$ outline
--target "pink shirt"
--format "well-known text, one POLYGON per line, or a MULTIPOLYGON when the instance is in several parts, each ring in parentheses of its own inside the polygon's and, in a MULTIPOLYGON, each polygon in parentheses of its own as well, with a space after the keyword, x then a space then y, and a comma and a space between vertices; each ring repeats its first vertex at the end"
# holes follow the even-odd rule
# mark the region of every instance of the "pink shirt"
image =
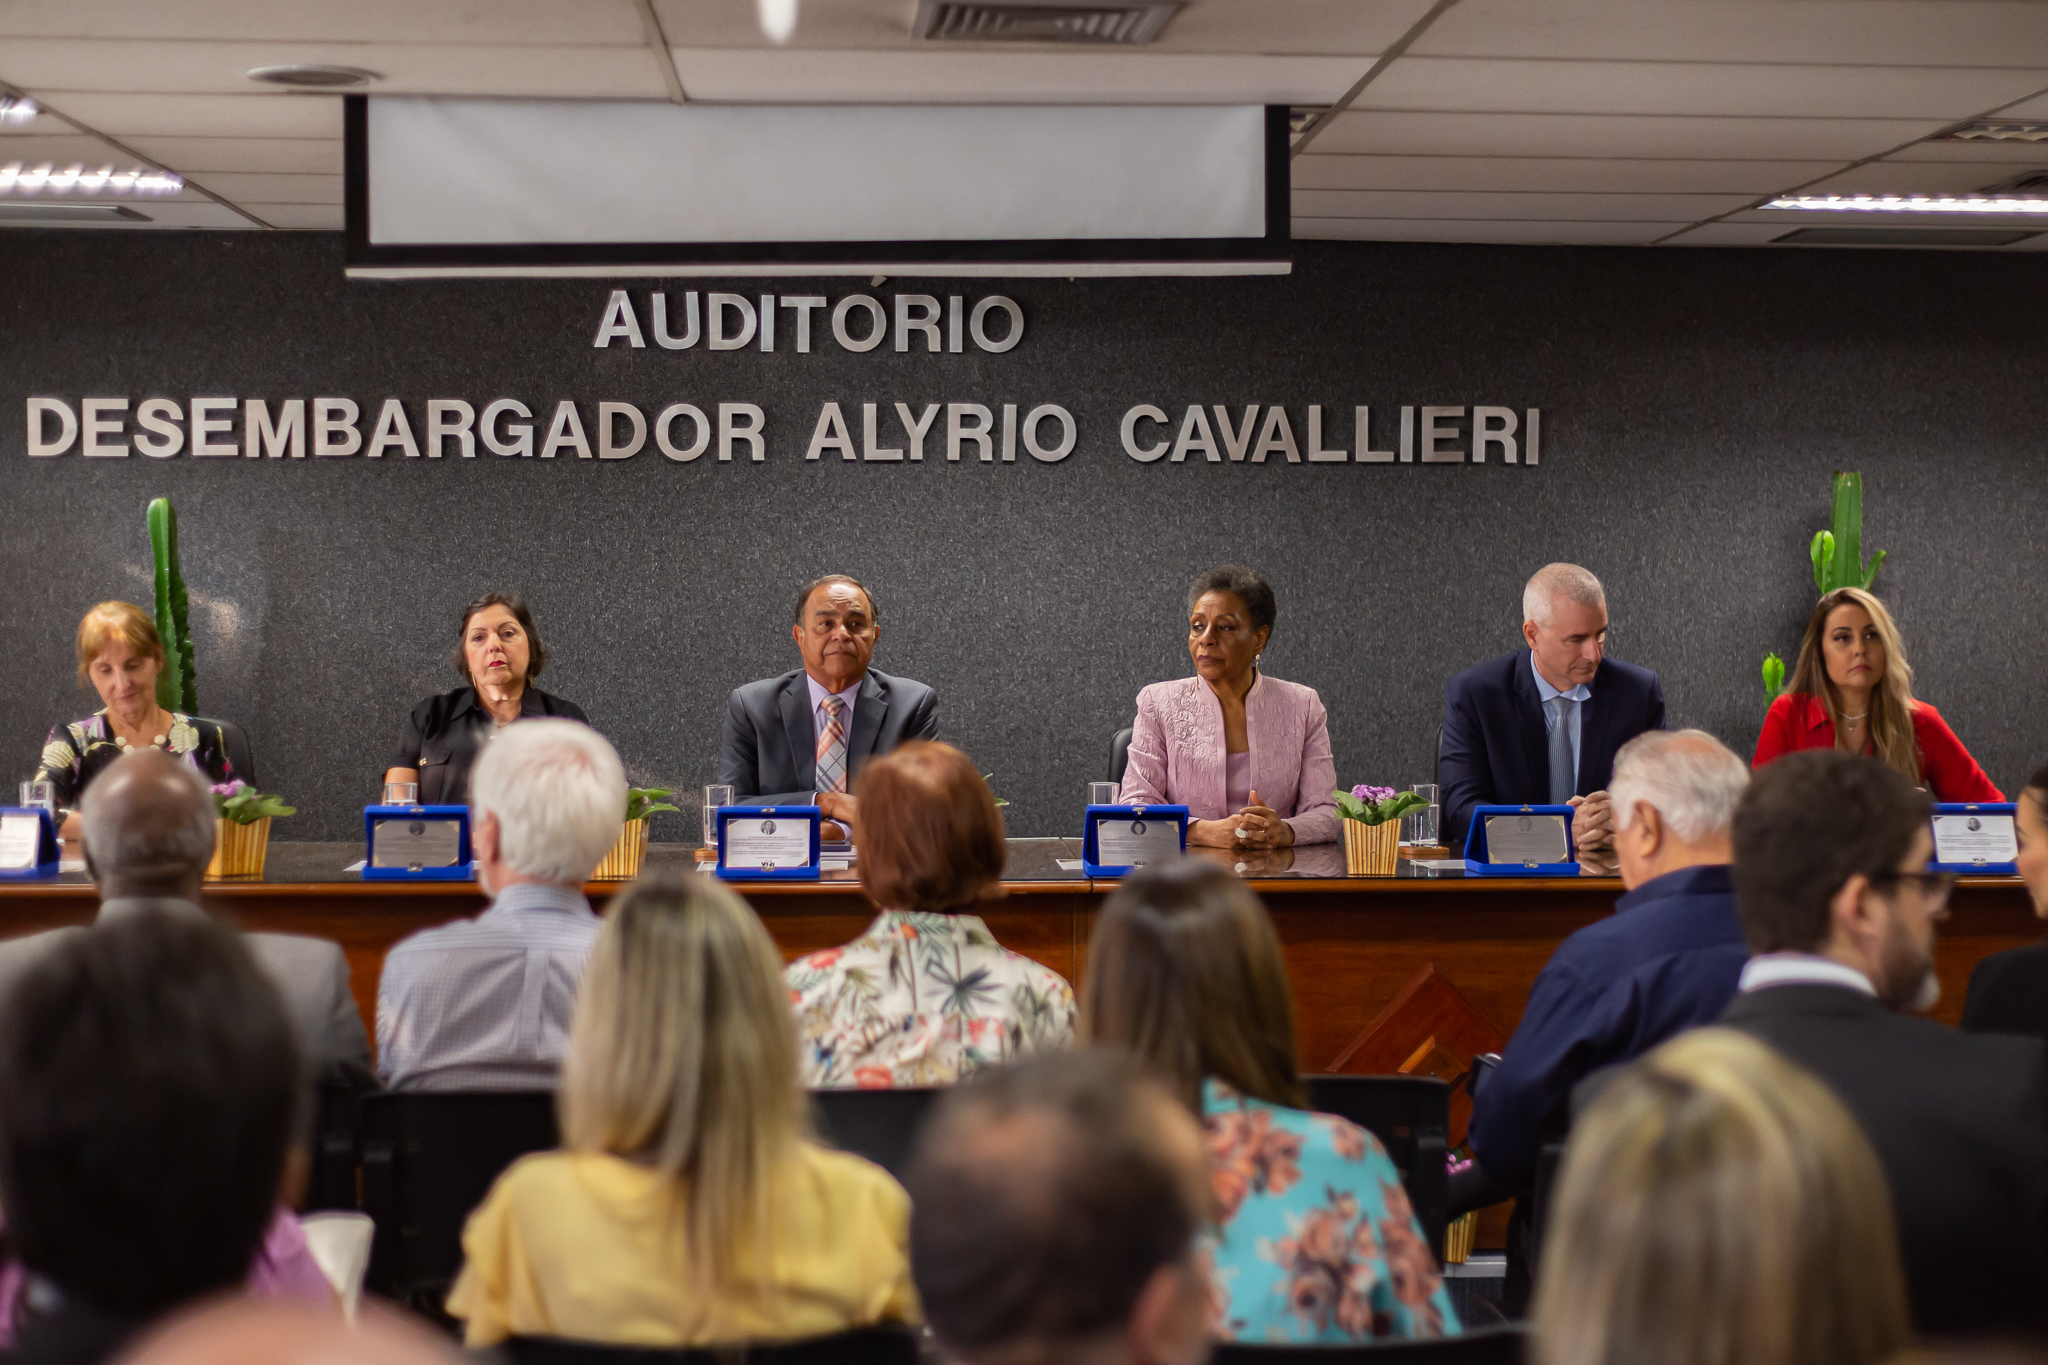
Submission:
MULTIPOLYGON (((1198 676, 1146 686, 1138 696, 1138 711, 1119 800, 1126 804, 1186 804, 1194 819, 1223 819, 1244 807, 1231 804, 1221 702, 1198 676)), ((1245 700, 1249 753, 1248 787, 1293 828, 1297 844, 1329 843, 1339 838, 1339 820, 1331 794, 1337 783, 1325 709, 1314 689, 1259 674, 1245 700)))

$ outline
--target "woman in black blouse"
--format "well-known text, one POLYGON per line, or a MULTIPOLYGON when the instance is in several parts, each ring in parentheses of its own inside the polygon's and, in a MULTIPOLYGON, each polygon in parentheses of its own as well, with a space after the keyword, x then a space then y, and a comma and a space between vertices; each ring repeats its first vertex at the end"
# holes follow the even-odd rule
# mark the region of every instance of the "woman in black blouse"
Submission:
POLYGON ((424 700, 408 716, 398 756, 384 774, 384 782, 417 782, 421 804, 466 804, 470 770, 484 742, 499 729, 519 719, 546 716, 589 722, 581 708, 532 685, 548 658, 527 605, 515 594, 491 593, 478 598, 464 611, 452 662, 469 685, 424 700))

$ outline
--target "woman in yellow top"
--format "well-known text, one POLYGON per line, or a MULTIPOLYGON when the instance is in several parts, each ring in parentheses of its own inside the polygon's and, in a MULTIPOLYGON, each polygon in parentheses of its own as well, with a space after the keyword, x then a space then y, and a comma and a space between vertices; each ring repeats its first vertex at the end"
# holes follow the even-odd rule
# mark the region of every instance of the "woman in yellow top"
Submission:
POLYGON ((612 901, 582 982, 559 1094, 563 1150, 526 1156, 502 1175, 464 1230, 465 1265, 446 1303, 474 1349, 522 1335, 652 1347, 692 1347, 817 1336, 891 1320, 918 1321, 907 1251, 909 1200, 900 1185, 878 1166, 807 1141, 795 1029, 779 954, 754 913, 730 891, 708 879, 674 874, 642 878, 612 901))

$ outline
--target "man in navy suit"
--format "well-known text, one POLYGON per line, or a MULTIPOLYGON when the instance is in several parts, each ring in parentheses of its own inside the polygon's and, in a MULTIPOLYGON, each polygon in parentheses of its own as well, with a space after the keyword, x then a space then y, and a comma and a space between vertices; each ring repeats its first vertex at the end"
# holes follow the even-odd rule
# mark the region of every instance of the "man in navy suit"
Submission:
POLYGON ((1658 676, 1652 671, 1603 657, 1608 620, 1603 588, 1596 576, 1576 565, 1555 562, 1540 569, 1525 585, 1523 634, 1528 646, 1459 673, 1447 682, 1439 766, 1446 837, 1454 849, 1463 848, 1474 805, 1574 805, 1573 834, 1579 850, 1606 849, 1613 843, 1611 803, 1606 790, 1617 750, 1635 735, 1664 727, 1665 707, 1658 676))
POLYGON ((793 636, 805 666, 797 671, 740 686, 730 694, 715 780, 733 786, 737 802, 767 805, 818 805, 827 818, 849 823, 858 819, 852 781, 869 757, 890 751, 907 740, 937 738, 936 693, 925 684, 880 673, 869 666, 879 634, 873 598, 860 582, 844 575, 827 575, 806 586, 798 597, 793 636))

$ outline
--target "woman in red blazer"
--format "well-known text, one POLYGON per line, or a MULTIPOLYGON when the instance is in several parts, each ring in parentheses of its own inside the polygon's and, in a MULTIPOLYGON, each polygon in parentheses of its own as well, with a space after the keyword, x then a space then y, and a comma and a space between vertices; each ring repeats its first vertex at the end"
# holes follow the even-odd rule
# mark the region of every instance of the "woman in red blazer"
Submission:
POLYGON ((1759 768, 1789 751, 1830 747, 1878 757, 1944 802, 1999 802, 2005 799, 1932 705, 1911 696, 1911 672, 1896 625, 1881 601, 1861 588, 1843 588, 1822 596, 1809 620, 1788 691, 1771 703, 1752 765, 1759 768))

